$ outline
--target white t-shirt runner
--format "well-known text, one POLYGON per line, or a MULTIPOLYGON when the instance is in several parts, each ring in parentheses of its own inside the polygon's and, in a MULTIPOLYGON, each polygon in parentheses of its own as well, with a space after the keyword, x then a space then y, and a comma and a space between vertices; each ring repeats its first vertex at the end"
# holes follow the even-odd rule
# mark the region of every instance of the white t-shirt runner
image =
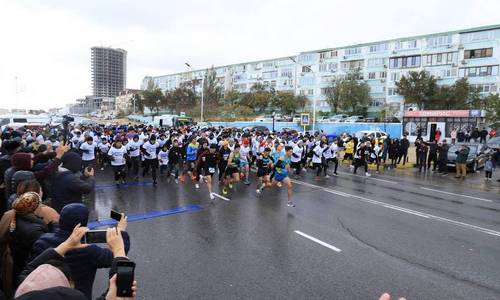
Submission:
POLYGON ((131 140, 127 145, 127 149, 129 152, 130 157, 136 157, 140 155, 140 147, 141 147, 143 143, 140 141, 135 142, 135 141, 131 140))
POLYGON ((93 142, 90 144, 89 144, 86 142, 85 142, 80 146, 80 150, 84 150, 82 153, 82 160, 85 161, 90 161, 95 159, 95 150, 96 146, 97 146, 95 142, 93 142))
POLYGON ((125 155, 127 152, 126 148, 123 146, 119 147, 121 148, 115 148, 113 145, 108 152, 108 155, 112 157, 111 164, 113 166, 121 166, 126 164, 125 155))
POLYGON ((150 141, 147 142, 142 145, 142 146, 145 150, 147 154, 143 157, 146 159, 156 159, 157 157, 157 148, 159 148, 159 146, 158 142, 156 142, 153 144, 152 145, 150 141))

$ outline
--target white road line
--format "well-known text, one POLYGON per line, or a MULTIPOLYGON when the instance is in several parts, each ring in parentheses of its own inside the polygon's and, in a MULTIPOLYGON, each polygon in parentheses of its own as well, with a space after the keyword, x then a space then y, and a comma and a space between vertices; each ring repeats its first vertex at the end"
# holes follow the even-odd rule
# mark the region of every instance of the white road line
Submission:
POLYGON ((300 231, 296 230, 294 232, 306 238, 319 244, 332 250, 337 252, 341 252, 342 250, 334 246, 324 242, 318 239, 304 233, 300 231))
POLYGON ((220 195, 216 193, 212 193, 213 195, 221 199, 226 201, 230 201, 230 199, 220 195))
POLYGON ((413 215, 418 216, 423 218, 436 220, 441 222, 454 225, 460 227, 469 229, 491 235, 495 236, 500 237, 500 232, 496 231, 486 228, 450 219, 414 210, 409 209, 379 201, 375 200, 352 194, 337 191, 332 189, 326 188, 316 185, 295 180, 292 182, 302 185, 310 187, 318 188, 320 190, 348 198, 353 198, 363 202, 372 204, 398 211, 413 215))
POLYGON ((445 191, 435 189, 424 187, 420 187, 421 189, 431 191, 437 192, 450 195, 461 197, 471 198, 472 199, 488 202, 493 202, 493 200, 477 197, 460 194, 453 193, 445 191))
POLYGON ((389 180, 376 178, 372 177, 364 176, 356 174, 349 173, 340 171, 338 173, 347 175, 351 175, 351 176, 364 178, 366 179, 379 181, 394 184, 398 184, 398 182, 396 181, 389 180))

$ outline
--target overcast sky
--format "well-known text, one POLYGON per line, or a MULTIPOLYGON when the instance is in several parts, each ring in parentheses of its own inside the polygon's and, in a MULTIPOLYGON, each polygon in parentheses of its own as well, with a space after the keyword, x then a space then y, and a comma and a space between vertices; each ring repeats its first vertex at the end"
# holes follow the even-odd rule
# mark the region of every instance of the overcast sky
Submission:
POLYGON ((160 75, 187 70, 183 62, 188 62, 195 68, 200 68, 291 55, 304 51, 400 37, 466 28, 500 23, 500 0, 438 0, 402 1, 310 0, 306 1, 284 0, 218 0, 202 1, 182 0, 135 1, 89 0, 82 1, 58 0, 35 1, 31 0, 0 0, 0 90, 2 94, 0 108, 44 108, 59 107, 91 93, 90 46, 107 46, 124 48, 128 53, 127 88, 139 88, 144 75, 160 75))

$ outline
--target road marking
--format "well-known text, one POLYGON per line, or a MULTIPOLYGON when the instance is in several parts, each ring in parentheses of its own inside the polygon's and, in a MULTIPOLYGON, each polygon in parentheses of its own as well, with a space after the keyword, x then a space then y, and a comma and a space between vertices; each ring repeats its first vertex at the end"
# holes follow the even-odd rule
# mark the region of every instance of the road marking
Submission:
POLYGON ((296 230, 294 232, 306 238, 319 244, 332 250, 337 252, 341 252, 342 250, 334 246, 324 242, 318 239, 304 233, 300 231, 296 230))
POLYGON ((338 173, 342 174, 349 175, 357 177, 365 178, 366 179, 379 181, 394 184, 398 184, 398 182, 397 181, 382 179, 372 177, 364 176, 356 174, 349 173, 340 171, 338 173))
POLYGON ((230 199, 216 193, 214 193, 212 192, 213 195, 221 199, 226 201, 230 201, 230 199))
POLYGON ((360 201, 380 206, 394 210, 417 216, 423 218, 436 220, 441 222, 454 225, 460 227, 469 229, 491 235, 495 236, 500 237, 500 232, 496 231, 486 228, 450 219, 406 208, 371 199, 364 197, 352 194, 337 191, 332 189, 326 188, 316 185, 295 180, 292 182, 302 185, 316 188, 320 190, 341 196, 348 198, 354 198, 360 201))
POLYGON ((469 198, 482 201, 489 202, 493 202, 493 200, 477 197, 460 194, 453 193, 445 191, 435 189, 424 187, 420 187, 421 189, 431 191, 437 192, 450 195, 456 196, 469 198))

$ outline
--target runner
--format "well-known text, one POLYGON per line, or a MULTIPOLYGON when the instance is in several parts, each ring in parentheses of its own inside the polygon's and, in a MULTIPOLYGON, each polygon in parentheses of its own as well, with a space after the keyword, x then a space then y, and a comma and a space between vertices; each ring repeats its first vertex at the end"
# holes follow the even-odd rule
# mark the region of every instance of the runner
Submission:
POLYGON ((113 145, 110 149, 107 154, 109 157, 114 173, 114 179, 117 187, 119 187, 120 183, 125 184, 126 182, 126 173, 125 169, 126 161, 126 156, 127 150, 122 144, 121 138, 118 136, 113 145))
POLYGON ((141 159, 140 156, 140 149, 143 143, 139 141, 139 135, 135 134, 132 139, 127 145, 127 148, 132 168, 131 167, 132 171, 133 180, 138 181, 139 177, 139 167, 141 159))
POLYGON ((174 175, 175 183, 178 183, 178 179, 179 175, 180 165, 179 165, 182 159, 182 151, 180 147, 177 139, 173 139, 172 146, 169 150, 168 154, 168 158, 167 178, 169 178, 173 171, 174 175))
POLYGON ((251 158, 250 155, 251 149, 249 145, 249 141, 248 139, 244 139, 243 141, 243 145, 240 150, 240 165, 241 173, 243 176, 245 185, 250 185, 249 176, 250 167, 249 164, 251 158))
POLYGON ((261 194, 262 190, 267 186, 270 184, 270 173, 273 167, 273 162, 272 157, 270 157, 271 148, 265 148, 261 155, 257 157, 257 176, 259 180, 259 183, 260 187, 255 191, 259 194, 261 194))
POLYGON ((168 149, 166 145, 164 144, 159 153, 158 152, 158 157, 160 168, 160 177, 162 178, 164 177, 164 173, 168 168, 168 149))
POLYGON ((219 157, 220 155, 218 167, 219 179, 219 183, 222 184, 225 176, 224 176, 228 161, 231 151, 229 148, 229 144, 227 140, 223 140, 225 141, 222 141, 222 146, 219 151, 219 157))
POLYGON ((264 187, 270 187, 275 185, 280 186, 278 183, 284 183, 287 187, 287 199, 288 197, 287 206, 290 207, 296 207, 292 200, 292 184, 290 179, 288 176, 290 168, 290 163, 293 152, 293 148, 289 146, 285 146, 285 155, 280 157, 276 163, 274 168, 275 170, 275 176, 270 184, 266 184, 261 188, 261 192, 264 187))
POLYGON ((189 143, 186 148, 186 157, 187 173, 195 184, 195 186, 198 190, 199 186, 199 185, 197 181, 196 166, 197 153, 199 146, 200 145, 196 142, 196 138, 193 136, 189 138, 189 143))
POLYGON ((156 140, 156 136, 152 134, 147 142, 142 145, 142 152, 144 156, 144 162, 143 177, 146 177, 147 173, 148 173, 150 168, 152 173, 153 185, 157 185, 157 173, 158 163, 157 154, 159 146, 158 142, 156 140))
POLYGON ((212 178, 215 173, 218 161, 217 148, 217 144, 211 144, 208 151, 202 151, 199 162, 201 167, 201 171, 207 184, 210 199, 212 200, 215 198, 212 191, 212 178))
POLYGON ((102 137, 101 140, 101 141, 98 145, 98 151, 99 149, 98 158, 99 162, 98 163, 100 167, 101 171, 105 169, 104 168, 105 163, 109 163, 109 159, 108 152, 110 150, 111 146, 106 137, 102 137))
POLYGON ((227 166, 225 170, 225 177, 224 181, 223 194, 226 195, 228 194, 228 188, 233 188, 233 183, 238 183, 240 180, 240 173, 239 169, 240 163, 240 145, 235 143, 234 149, 229 156, 227 166))
POLYGON ((82 152, 82 170, 88 167, 92 168, 94 167, 95 159, 95 150, 97 146, 92 137, 91 136, 87 136, 85 140, 85 142, 80 145, 80 149, 82 152))

